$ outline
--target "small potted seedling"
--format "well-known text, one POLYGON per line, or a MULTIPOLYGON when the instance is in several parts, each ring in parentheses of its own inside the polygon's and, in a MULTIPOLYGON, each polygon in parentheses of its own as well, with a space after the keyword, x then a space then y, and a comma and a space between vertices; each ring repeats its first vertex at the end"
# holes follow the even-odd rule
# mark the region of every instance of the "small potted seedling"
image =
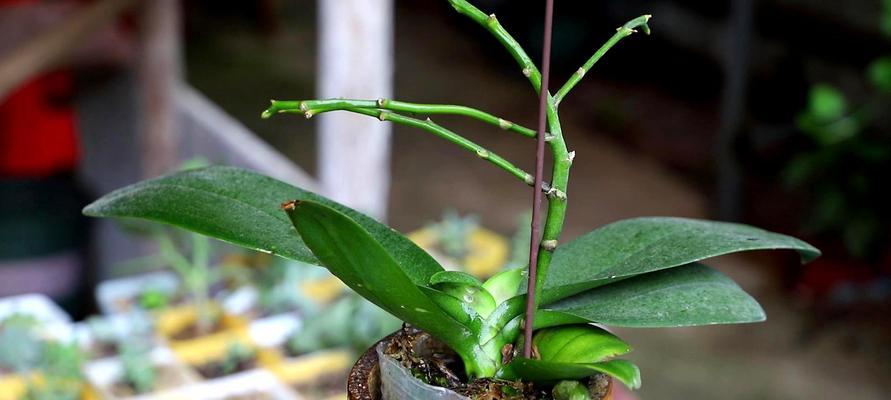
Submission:
MULTIPOLYGON (((647 15, 628 21, 558 90, 545 96, 547 130, 541 134, 497 116, 464 106, 409 103, 387 99, 275 101, 263 116, 294 112, 309 117, 326 112, 347 111, 417 128, 462 147, 547 196, 543 229, 533 231, 538 257, 523 268, 507 270, 482 281, 466 273, 445 270, 436 260, 398 232, 346 206, 273 179, 239 169, 218 167, 182 172, 132 185, 107 195, 85 209, 86 215, 143 218, 172 224, 230 242, 280 256, 323 265, 357 293, 407 323, 405 327, 368 350, 354 367, 349 379, 349 398, 366 399, 606 398, 614 379, 634 389, 641 385, 640 371, 633 363, 618 358, 632 350, 629 344, 596 324, 625 327, 676 327, 764 321, 765 314, 757 302, 724 274, 698 262, 712 257, 741 251, 787 249, 798 251, 805 262, 819 256, 819 251, 803 241, 745 225, 679 218, 654 217, 623 220, 597 229, 565 243, 559 242, 570 198, 569 171, 576 154, 568 150, 557 108, 570 91, 611 47, 638 30, 649 32, 647 15), (432 121, 439 114, 461 115, 492 124, 512 134, 540 139, 550 148, 551 179, 538 185, 535 177, 495 153, 432 121)), ((487 15, 465 0, 448 0, 455 9, 492 33, 516 61, 536 92, 541 88, 542 73, 494 15, 487 15)))
POLYGON ((441 220, 427 225, 423 228, 408 235, 410 239, 427 251, 446 268, 452 270, 461 270, 469 273, 474 276, 487 277, 492 275, 503 267, 508 259, 509 247, 507 241, 499 235, 480 226, 477 216, 460 216, 453 209, 445 212, 441 220))
POLYGON ((211 298, 210 292, 212 283, 218 279, 220 272, 210 267, 210 244, 207 237, 194 233, 187 235, 191 253, 189 258, 182 253, 170 234, 158 232, 155 236, 161 256, 180 279, 188 295, 189 303, 164 310, 157 317, 157 327, 162 336, 174 343, 183 343, 206 336, 242 327, 245 323, 239 318, 228 314, 215 302, 211 298))
POLYGON ((193 365, 197 372, 205 379, 213 379, 253 369, 257 366, 257 351, 252 347, 241 342, 232 342, 227 345, 222 358, 208 360, 204 363, 199 365, 193 365))
MULTIPOLYGON (((180 284, 175 273, 167 271, 156 271, 127 277, 112 279, 101 282, 97 287, 95 292, 100 311, 104 314, 114 315, 130 313, 134 311, 159 311, 175 305, 182 300, 180 294, 180 284)), ((155 263, 162 266, 164 262, 158 254, 131 261, 124 265, 155 263)))
POLYGON ((118 341, 118 356, 91 362, 86 365, 84 371, 87 378, 103 397, 107 399, 126 399, 169 390, 197 380, 197 378, 182 366, 171 351, 164 347, 153 347, 153 342, 145 337, 132 337, 118 341))
POLYGON ((155 341, 153 321, 150 316, 140 313, 129 313, 104 316, 92 316, 74 326, 74 335, 75 339, 89 359, 100 359, 114 356, 119 353, 122 344, 133 341, 145 341, 151 343, 155 341))
POLYGON ((0 321, 0 376, 26 372, 36 368, 40 359, 43 339, 38 331, 39 322, 34 316, 23 314, 12 314, 0 321))
POLYGON ((78 400, 91 398, 91 393, 82 376, 81 367, 83 360, 83 355, 77 345, 73 343, 68 344, 55 341, 48 341, 43 344, 38 368, 32 373, 25 376, 26 388, 22 398, 28 400, 78 400))

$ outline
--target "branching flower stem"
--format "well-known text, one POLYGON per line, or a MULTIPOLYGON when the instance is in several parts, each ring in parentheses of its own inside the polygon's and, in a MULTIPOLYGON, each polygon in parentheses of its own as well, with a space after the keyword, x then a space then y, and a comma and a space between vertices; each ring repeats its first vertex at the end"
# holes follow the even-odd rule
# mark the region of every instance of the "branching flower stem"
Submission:
MULTIPOLYGON (((347 111, 418 128, 434 134, 475 153, 529 185, 534 185, 534 177, 506 160, 475 143, 427 119, 413 118, 399 113, 430 115, 442 114, 466 116, 530 137, 538 137, 536 132, 479 110, 464 106, 408 103, 385 99, 375 100, 355 100, 334 99, 301 101, 273 101, 272 106, 262 114, 265 119, 277 113, 297 113, 309 118, 320 113, 332 111, 347 111)), ((534 300, 531 304, 533 311, 539 308, 550 264, 565 222, 569 173, 575 152, 568 152, 558 114, 558 106, 568 93, 606 52, 623 38, 629 36, 638 28, 649 34, 647 23, 649 16, 645 15, 623 25, 566 83, 555 95, 548 94, 546 102, 547 132, 545 140, 552 154, 551 184, 541 183, 548 200, 538 253, 534 300)), ((501 344, 511 342, 519 333, 523 316, 520 302, 513 302, 511 306, 501 310, 500 320, 480 337, 481 341, 475 352, 486 353, 464 359, 469 377, 491 377, 489 361, 502 359, 501 344)), ((539 70, 525 51, 500 23, 494 15, 487 15, 465 0, 447 0, 456 10, 481 25, 495 37, 517 62, 537 95, 540 91, 542 77, 539 70)), ((542 324, 527 321, 534 327, 542 324)))
POLYGON ((405 113, 425 115, 455 115, 468 117, 532 138, 536 136, 535 130, 523 126, 474 108, 459 105, 437 104, 419 104, 388 99, 366 100, 338 99, 329 99, 325 100, 289 101, 273 101, 271 106, 263 115, 264 119, 277 112, 292 112, 296 109, 310 116, 324 112, 349 108, 379 109, 405 113))
MULTIPOLYGON (((295 113, 302 114, 308 118, 325 112, 338 111, 346 111, 373 117, 378 119, 421 129, 449 141, 506 171, 524 183, 530 186, 534 185, 534 177, 529 173, 518 167, 509 161, 474 142, 436 123, 429 118, 425 120, 409 117, 387 109, 372 108, 380 102, 391 105, 395 102, 388 100, 381 101, 363 100, 336 100, 288 101, 281 101, 273 100, 270 108, 263 112, 262 117, 267 118, 279 113, 295 113)), ((409 109, 424 109, 426 105, 399 102, 398 108, 409 109)), ((462 109, 460 106, 448 106, 434 105, 433 109, 441 114, 448 110, 462 109)), ((550 184, 544 182, 541 189, 546 193, 554 193, 550 184)), ((488 114, 465 107, 461 112, 478 111, 477 115, 488 114)))
MULTIPOLYGON (((537 262, 537 277, 535 287, 535 308, 540 305, 541 294, 553 254, 563 227, 566 213, 569 172, 573 157, 567 149, 563 136, 555 99, 551 94, 547 102, 547 120, 549 135, 547 142, 550 148, 553 160, 551 185, 547 193, 548 200, 547 210, 541 237, 541 250, 537 262)), ((460 13, 470 18, 488 30, 512 56, 522 69, 523 74, 527 77, 536 93, 540 92, 541 82, 541 73, 521 46, 501 25, 494 15, 487 15, 465 0, 449 0, 450 4, 460 13)))
MULTIPOLYGON (((549 201, 540 244, 541 250, 537 262, 537 278, 535 288, 535 309, 540 305, 541 297, 551 260, 565 222, 567 202, 567 189, 571 165, 575 154, 568 151, 562 132, 558 111, 558 104, 581 79, 584 74, 576 73, 558 92, 559 96, 549 96, 547 104, 548 130, 550 134, 547 141, 551 150, 553 162, 551 187, 547 192, 549 201)), ((450 4, 460 13, 470 18, 484 27, 496 38, 521 67, 524 75, 529 79, 533 89, 538 93, 541 85, 541 74, 526 52, 512 36, 503 28, 494 15, 487 15, 465 0, 449 0, 450 4)), ((587 72, 605 53, 621 39, 630 35, 639 27, 648 35, 649 31, 647 23, 651 16, 645 15, 628 22, 617 30, 616 34, 581 67, 587 72)))
POLYGON ((609 50, 622 39, 631 35, 636 32, 639 27, 645 34, 649 34, 650 30, 647 24, 652 15, 643 15, 628 22, 621 27, 617 28, 616 33, 593 54, 582 67, 579 68, 567 81, 555 95, 555 105, 559 106, 560 102, 565 98, 568 93, 600 59, 609 50))

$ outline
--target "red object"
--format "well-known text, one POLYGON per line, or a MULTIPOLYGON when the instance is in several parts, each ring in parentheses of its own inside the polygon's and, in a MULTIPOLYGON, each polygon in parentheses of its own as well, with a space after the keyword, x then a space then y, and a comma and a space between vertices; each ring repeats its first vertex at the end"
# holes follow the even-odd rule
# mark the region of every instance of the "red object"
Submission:
POLYGON ((65 171, 70 171, 76 166, 79 156, 75 113, 71 105, 72 79, 68 72, 56 72, 37 77, 18 88, 0 103, 0 177, 42 177, 65 171))

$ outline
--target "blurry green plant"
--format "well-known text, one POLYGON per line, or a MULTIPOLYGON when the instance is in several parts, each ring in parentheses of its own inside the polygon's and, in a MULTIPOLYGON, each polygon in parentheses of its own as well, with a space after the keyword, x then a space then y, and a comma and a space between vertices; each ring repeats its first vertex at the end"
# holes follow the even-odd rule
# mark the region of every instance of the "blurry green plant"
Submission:
POLYGON ((41 358, 43 340, 38 332, 39 322, 35 317, 25 314, 13 314, 0 322, 0 367, 20 374, 37 367, 41 358))
MULTIPOLYGON (((535 285, 534 319, 533 358, 517 355, 526 307, 526 267, 504 271, 483 282, 465 273, 448 271, 401 234, 365 215, 323 197, 258 174, 234 168, 216 167, 182 172, 132 185, 111 193, 84 209, 87 216, 134 217, 169 223, 239 245, 284 257, 323 265, 358 294, 402 320, 432 335, 458 353, 468 379, 496 378, 552 385, 605 373, 634 388, 640 386, 640 372, 633 363, 615 358, 630 351, 630 346, 592 323, 628 327, 675 327, 764 321, 765 315, 758 303, 721 272, 697 263, 706 258, 742 251, 784 249, 797 250, 805 262, 817 257, 820 251, 800 240, 744 225, 677 218, 637 218, 606 225, 565 244, 558 244, 567 211, 569 171, 575 154, 567 149, 557 109, 573 87, 614 44, 640 29, 648 33, 648 15, 626 22, 547 102, 548 130, 545 137, 552 154, 552 180, 541 187, 548 199, 535 285)), ((273 101, 264 118, 280 113, 298 113, 308 117, 331 111, 347 111, 417 128, 449 141, 502 169, 526 185, 534 185, 533 176, 489 150, 436 123, 413 117, 446 114, 470 117, 532 139, 537 132, 485 112, 464 106, 408 103, 386 99, 370 100, 333 100, 273 101)), ((542 76, 528 55, 496 19, 463 0, 449 0, 451 6, 492 33, 517 62, 537 93, 542 76)))
POLYGON ((75 343, 68 344, 52 341, 46 341, 42 347, 40 361, 37 369, 39 373, 28 378, 27 390, 24 399, 29 400, 77 400, 81 398, 85 386, 81 370, 81 366, 83 362, 83 354, 75 343))
POLYGON ((469 251, 469 238, 471 233, 480 227, 479 218, 473 215, 461 216, 454 210, 451 209, 446 211, 440 221, 429 223, 426 227, 437 237, 439 246, 445 255, 454 259, 461 259, 465 257, 469 251))
MULTIPOLYGON (((797 118, 798 129, 810 140, 809 148, 794 157, 784 171, 784 180, 790 187, 806 190, 812 198, 812 204, 802 228, 811 233, 840 237, 850 254, 858 258, 874 260, 883 256, 881 252, 888 240, 891 221, 891 197, 886 189, 887 173, 891 167, 891 129, 888 125, 888 111, 891 107, 891 56, 883 56, 868 66, 865 76, 872 88, 868 99, 853 107, 846 95, 835 86, 823 83, 815 85, 809 90, 807 107, 797 118)), ((891 20, 891 2, 885 0, 884 24, 891 20)), ((886 31, 887 36, 891 39, 891 31, 886 31)))
POLYGON ((144 394, 154 391, 157 385, 158 375, 158 370, 156 365, 151 362, 150 352, 151 348, 147 343, 140 341, 127 341, 122 344, 120 358, 124 373, 123 378, 124 382, 130 386, 136 394, 144 394))
POLYGON ((243 364, 252 362, 256 357, 256 351, 252 348, 240 342, 232 342, 227 348, 225 356, 221 363, 221 367, 222 375, 229 375, 238 372, 243 364))
POLYGON ((26 390, 24 400, 79 400, 84 387, 81 367, 84 357, 76 343, 64 343, 46 338, 42 329, 46 328, 33 316, 25 314, 13 314, 0 322, 0 367, 6 368, 26 378, 26 390))
POLYGON ((318 309, 313 313, 305 318, 301 328, 290 337, 286 343, 287 349, 292 355, 300 355, 323 349, 342 348, 348 348, 359 354, 366 349, 390 333, 399 328, 401 322, 378 307, 352 292, 348 292, 342 297, 327 307, 318 309))

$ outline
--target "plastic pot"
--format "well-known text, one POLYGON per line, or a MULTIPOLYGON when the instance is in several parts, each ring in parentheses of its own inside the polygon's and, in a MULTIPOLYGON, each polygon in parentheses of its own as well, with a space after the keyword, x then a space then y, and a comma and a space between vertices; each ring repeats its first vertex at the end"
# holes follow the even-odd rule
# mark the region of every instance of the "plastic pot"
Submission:
MULTIPOLYGON (((388 336, 367 350, 354 365, 348 377, 348 400, 389 400, 410 399, 439 400, 470 400, 468 398, 448 389, 426 384, 413 377, 411 373, 397 362, 384 354, 383 350, 395 334, 388 336)), ((612 400, 612 382, 611 380, 607 395, 600 400, 612 400)))

